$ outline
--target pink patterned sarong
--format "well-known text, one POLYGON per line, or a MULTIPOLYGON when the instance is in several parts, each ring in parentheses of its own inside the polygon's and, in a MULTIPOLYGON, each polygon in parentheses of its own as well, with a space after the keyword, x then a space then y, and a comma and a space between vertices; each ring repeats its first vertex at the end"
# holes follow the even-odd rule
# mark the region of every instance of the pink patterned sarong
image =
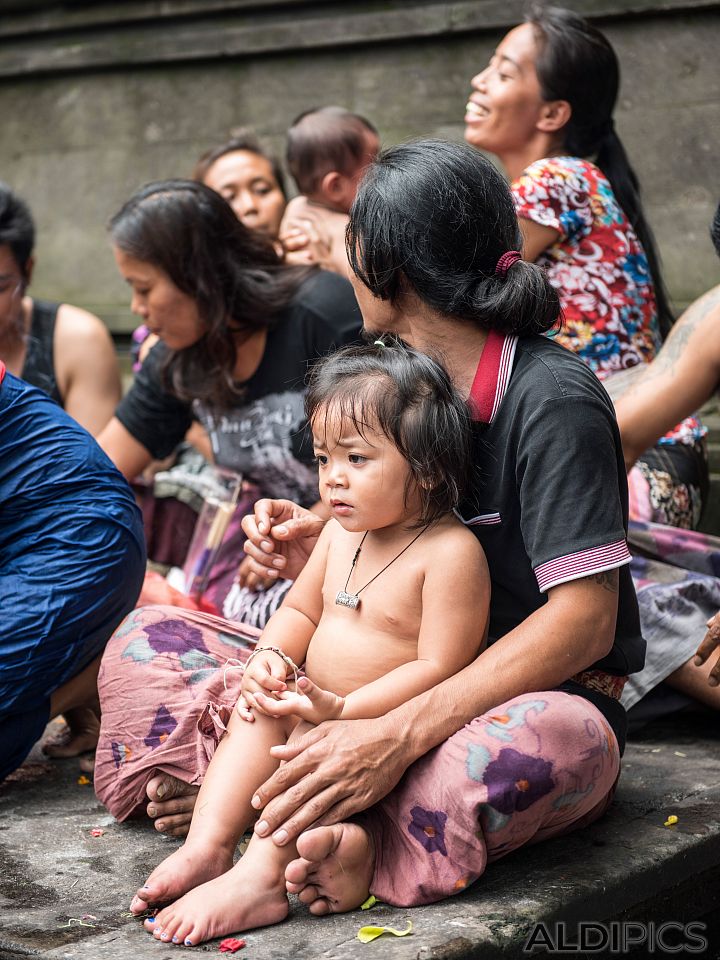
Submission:
POLYGON ((596 707, 582 697, 561 692, 538 692, 517 697, 474 720, 410 767, 396 788, 384 800, 358 818, 373 836, 377 863, 370 891, 379 899, 396 906, 416 906, 431 903, 463 891, 485 872, 486 865, 525 845, 567 833, 599 819, 611 802, 620 769, 619 748, 614 734, 596 707))
POLYGON ((145 606, 130 613, 107 644, 98 680, 102 719, 95 769, 95 788, 98 798, 120 822, 145 806, 147 781, 161 771, 190 784, 199 785, 240 691, 241 670, 233 669, 233 662, 245 662, 260 633, 256 630, 209 614, 164 606, 145 606))

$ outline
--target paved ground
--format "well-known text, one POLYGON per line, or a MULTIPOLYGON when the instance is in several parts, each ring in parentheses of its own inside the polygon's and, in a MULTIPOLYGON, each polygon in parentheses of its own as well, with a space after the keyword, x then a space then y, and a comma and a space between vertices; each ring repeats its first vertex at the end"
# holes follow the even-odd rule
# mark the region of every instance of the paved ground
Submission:
MULTIPOLYGON (((446 960, 524 957, 522 948, 537 921, 556 922, 628 920, 650 922, 697 920, 720 906, 720 730, 709 714, 646 727, 629 745, 618 799, 605 819, 579 836, 550 841, 493 865, 474 889, 434 907, 398 911, 382 906, 333 918, 312 919, 296 901, 286 924, 246 934, 247 948, 237 955, 245 960, 360 958, 446 960), (404 940, 385 937, 365 946, 355 934, 363 924, 403 926, 411 919, 415 930, 404 940), (662 825, 671 813, 679 818, 673 828, 662 825)), ((75 762, 48 762, 36 751, 14 779, 0 788, 0 959, 34 957, 52 960, 160 960, 177 957, 179 949, 154 942, 126 909, 131 892, 176 842, 159 836, 143 823, 117 825, 94 798, 91 785, 79 785, 75 762), (102 837, 91 837, 93 827, 104 830, 102 837)), ((720 939, 708 930, 711 943, 704 957, 720 958, 720 939)), ((192 951, 219 954, 217 941, 192 951)))

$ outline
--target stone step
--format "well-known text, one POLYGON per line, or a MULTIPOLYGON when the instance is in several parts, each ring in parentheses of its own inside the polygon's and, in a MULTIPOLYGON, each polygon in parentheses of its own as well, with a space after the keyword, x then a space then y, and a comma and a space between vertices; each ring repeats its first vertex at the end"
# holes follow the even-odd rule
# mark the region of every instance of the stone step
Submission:
MULTIPOLYGON (((520 960, 529 938, 569 938, 580 922, 602 924, 609 935, 633 935, 664 923, 709 922, 705 916, 720 909, 720 733, 713 714, 680 717, 644 728, 629 743, 616 800, 603 820, 582 832, 536 845, 491 865, 481 879, 466 892, 436 905, 408 910, 380 907, 316 919, 293 897, 290 918, 283 924, 242 934, 248 945, 239 956, 254 960, 368 960, 370 954, 383 960, 520 960), (356 933, 364 925, 403 927, 412 919, 413 934, 403 939, 386 937, 371 946, 361 944, 356 933), (675 827, 663 826, 670 814, 678 817, 675 827)), ((177 841, 160 836, 141 820, 117 825, 94 798, 91 786, 77 785, 78 769, 73 761, 47 763, 36 751, 19 773, 0 787, 0 900, 3 916, 0 938, 0 958, 40 957, 44 960, 169 960, 177 951, 153 941, 127 912, 128 899, 150 870, 179 845, 177 841), (89 831, 99 826, 104 836, 93 839, 89 831)), ((704 957, 720 957, 716 929, 693 928, 710 941, 704 957)), ((218 955, 215 941, 199 949, 218 955)))

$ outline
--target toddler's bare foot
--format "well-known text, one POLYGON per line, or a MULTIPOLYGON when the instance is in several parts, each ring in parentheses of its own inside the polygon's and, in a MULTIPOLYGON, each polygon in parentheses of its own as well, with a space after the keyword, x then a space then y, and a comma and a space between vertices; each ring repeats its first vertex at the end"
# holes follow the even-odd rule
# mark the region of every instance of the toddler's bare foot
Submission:
POLYGON ((308 905, 311 913, 318 915, 352 910, 360 906, 369 897, 369 886, 373 876, 375 855, 371 839, 363 828, 355 824, 344 823, 325 827, 317 827, 302 834, 297 841, 298 858, 290 863, 285 871, 286 887, 289 892, 297 894, 302 902, 308 905))
POLYGON ((155 830, 173 836, 187 836, 199 788, 197 785, 188 784, 169 774, 161 773, 152 778, 148 783, 146 790, 149 802, 146 809, 149 817, 155 820, 155 830))
POLYGON ((49 737, 42 745, 43 752, 48 756, 55 758, 66 758, 73 757, 95 750, 98 742, 100 725, 98 714, 91 706, 72 708, 63 714, 66 726, 59 731, 57 735, 49 737))
POLYGON ((213 879, 230 870, 233 862, 233 851, 224 849, 212 850, 205 844, 186 842, 183 846, 168 857, 152 872, 145 885, 139 889, 130 904, 130 911, 137 916, 151 907, 174 900, 201 884, 213 879))
POLYGON ((146 918, 143 925, 159 941, 195 946, 207 940, 245 930, 279 923, 287 917, 289 906, 284 887, 282 866, 272 864, 264 854, 254 856, 249 850, 229 872, 196 888, 158 913, 155 917, 146 918))

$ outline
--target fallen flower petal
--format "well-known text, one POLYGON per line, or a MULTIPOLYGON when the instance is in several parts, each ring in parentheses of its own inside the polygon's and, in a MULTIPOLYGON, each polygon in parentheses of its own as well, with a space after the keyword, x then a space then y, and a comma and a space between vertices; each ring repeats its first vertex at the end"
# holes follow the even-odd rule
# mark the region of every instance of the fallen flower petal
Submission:
POLYGON ((223 953, 231 953, 233 954, 246 946, 246 941, 242 939, 232 938, 224 938, 219 945, 219 951, 223 953))
POLYGON ((412 922, 408 920, 408 925, 406 929, 401 931, 391 927, 384 927, 366 926, 361 928, 358 932, 357 937, 363 943, 368 943, 387 933, 399 937, 403 937, 412 933, 413 927, 412 922))

